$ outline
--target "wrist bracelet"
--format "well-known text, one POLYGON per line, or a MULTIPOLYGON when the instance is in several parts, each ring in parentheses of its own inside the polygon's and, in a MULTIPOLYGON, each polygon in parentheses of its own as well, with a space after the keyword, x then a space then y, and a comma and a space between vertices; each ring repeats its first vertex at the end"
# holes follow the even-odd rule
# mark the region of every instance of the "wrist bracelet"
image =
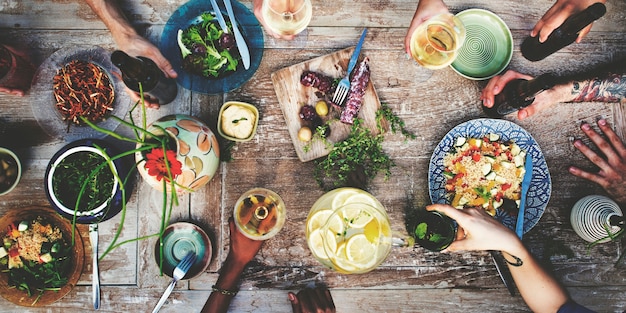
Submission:
POLYGON ((523 265, 523 261, 519 258, 513 255, 506 253, 508 255, 514 258, 515 259, 515 263, 512 262, 506 259, 508 258, 504 257, 503 256, 504 261, 512 266, 517 267, 521 266, 523 265))
POLYGON ((236 296, 238 292, 238 290, 233 291, 231 290, 223 289, 219 288, 215 285, 212 286, 212 291, 221 293, 222 295, 231 296, 236 296))

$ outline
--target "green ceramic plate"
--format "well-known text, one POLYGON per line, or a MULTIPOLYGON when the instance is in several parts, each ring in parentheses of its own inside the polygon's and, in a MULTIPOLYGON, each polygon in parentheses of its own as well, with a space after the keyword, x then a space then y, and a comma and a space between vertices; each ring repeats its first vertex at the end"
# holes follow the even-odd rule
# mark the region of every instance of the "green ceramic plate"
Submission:
POLYGON ((513 42, 512 35, 508 27, 503 20, 493 13, 489 11, 481 9, 469 9, 459 13, 456 15, 463 23, 466 29, 466 39, 451 67, 462 76, 475 80, 483 80, 488 79, 502 72, 508 65, 511 59, 513 50, 513 42))

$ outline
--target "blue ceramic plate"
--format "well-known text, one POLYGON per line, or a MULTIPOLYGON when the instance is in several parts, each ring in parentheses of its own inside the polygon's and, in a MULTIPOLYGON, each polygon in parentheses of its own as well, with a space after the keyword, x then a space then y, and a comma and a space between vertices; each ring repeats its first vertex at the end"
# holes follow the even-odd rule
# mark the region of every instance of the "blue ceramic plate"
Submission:
MULTIPOLYGON (((445 189, 446 178, 443 174, 444 169, 443 162, 444 156, 450 151, 457 137, 471 137, 478 138, 491 133, 500 135, 500 140, 514 142, 533 157, 533 170, 531 182, 528 193, 526 211, 524 217, 524 234, 536 225, 544 212, 549 200, 551 192, 551 180, 547 164, 539 146, 529 133, 518 125, 505 120, 493 119, 475 119, 461 124, 450 130, 436 147, 431 158, 429 166, 429 192, 432 203, 451 203, 445 189)), ((511 216, 501 210, 497 210, 496 218, 511 229, 515 229, 517 216, 511 216)))
MULTIPOLYGON (((194 277, 203 272, 209 266, 212 256, 212 247, 211 242, 207 234, 198 226, 192 223, 186 222, 176 222, 166 227, 163 236, 163 273, 171 277, 174 269, 181 260, 190 252, 196 253, 196 260, 183 279, 189 279, 194 277)), ((155 257, 158 266, 161 260, 159 248, 159 240, 155 246, 155 257)))
MULTIPOLYGON (((177 82, 186 89, 205 94, 215 94, 224 93, 238 88, 252 77, 258 68, 262 58, 264 42, 262 28, 253 13, 245 6, 237 1, 232 1, 234 14, 239 28, 248 45, 250 53, 250 68, 245 70, 241 61, 236 71, 221 78, 212 79, 187 72, 182 67, 182 57, 177 40, 178 29, 185 29, 195 23, 196 19, 204 12, 214 12, 209 0, 191 0, 180 7, 173 13, 165 26, 161 36, 160 49, 164 55, 170 62, 178 74, 177 82)), ((225 8, 221 8, 222 15, 228 17, 225 8)))

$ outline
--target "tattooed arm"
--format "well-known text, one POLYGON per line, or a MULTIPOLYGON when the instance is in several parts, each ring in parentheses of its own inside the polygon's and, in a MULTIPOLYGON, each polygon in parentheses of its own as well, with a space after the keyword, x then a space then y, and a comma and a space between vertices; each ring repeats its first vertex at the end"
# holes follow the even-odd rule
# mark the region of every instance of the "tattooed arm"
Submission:
POLYGON ((571 93, 574 98, 569 102, 620 102, 626 97, 626 74, 615 74, 609 73, 603 77, 596 77, 591 79, 580 81, 575 81, 567 85, 571 85, 571 93))
MULTIPOLYGON (((518 111, 518 118, 523 119, 529 117, 538 112, 556 103, 573 102, 615 102, 626 101, 626 70, 623 66, 619 66, 620 62, 626 62, 623 58, 611 71, 600 70, 593 73, 587 73, 564 79, 565 82, 557 85, 552 88, 537 95, 533 103, 527 107, 518 111)), ((492 78, 482 92, 481 97, 484 106, 492 108, 495 95, 499 94, 506 84, 513 79, 533 79, 529 76, 510 70, 505 73, 492 78)))

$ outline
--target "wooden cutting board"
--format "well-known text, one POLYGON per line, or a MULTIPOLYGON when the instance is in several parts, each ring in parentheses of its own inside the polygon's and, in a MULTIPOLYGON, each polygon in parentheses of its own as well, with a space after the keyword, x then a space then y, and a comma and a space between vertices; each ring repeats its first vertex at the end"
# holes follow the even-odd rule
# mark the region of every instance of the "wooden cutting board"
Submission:
MULTIPOLYGON (((303 163, 327 155, 330 151, 334 143, 344 140, 349 134, 351 125, 335 120, 330 123, 331 133, 326 144, 321 139, 314 139, 310 142, 303 142, 298 137, 298 131, 302 125, 299 115, 300 108, 306 104, 314 105, 320 99, 316 93, 318 89, 311 87, 306 87, 300 83, 300 77, 304 71, 314 71, 335 78, 342 78, 346 73, 347 65, 355 47, 351 47, 342 50, 281 69, 271 74, 273 85, 298 157, 303 163)), ((375 134, 379 133, 376 126, 376 112, 381 106, 371 77, 363 99, 363 104, 358 116, 363 121, 363 125, 370 129, 375 134)), ((359 62, 363 59, 363 54, 361 54, 359 62)))

